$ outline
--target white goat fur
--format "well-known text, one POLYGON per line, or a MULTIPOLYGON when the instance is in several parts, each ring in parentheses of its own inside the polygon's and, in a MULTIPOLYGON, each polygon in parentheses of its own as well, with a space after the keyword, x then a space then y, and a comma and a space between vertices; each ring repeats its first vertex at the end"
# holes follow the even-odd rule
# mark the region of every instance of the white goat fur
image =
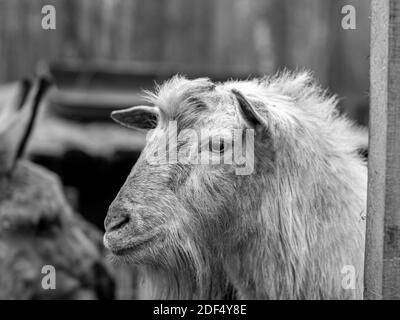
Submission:
MULTIPOLYGON (((241 92, 262 117, 266 138, 256 137, 255 154, 255 168, 252 175, 241 177, 227 177, 222 169, 196 168, 176 193, 185 213, 189 208, 198 208, 189 225, 182 220, 169 225, 173 234, 167 244, 176 250, 166 250, 156 258, 163 267, 156 267, 143 263, 141 267, 146 297, 161 298, 224 298, 231 287, 238 298, 257 299, 327 299, 362 298, 367 169, 364 161, 358 153, 358 149, 366 145, 366 133, 337 111, 337 99, 328 95, 316 85, 308 72, 294 73, 285 72, 276 76, 246 81, 232 81, 216 84, 207 79, 190 80, 177 76, 159 87, 155 93, 148 95, 150 102, 160 108, 161 118, 154 137, 165 129, 166 121, 175 119, 181 127, 205 126, 212 132, 221 132, 232 127, 235 121, 243 127, 244 119, 238 119, 237 104, 231 90, 235 89, 241 92), (354 289, 346 287, 346 266, 354 267, 356 279, 354 289), (229 212, 227 219, 222 213, 214 222, 206 212, 229 212), (207 112, 197 105, 199 100, 207 107, 207 112), (170 252, 186 252, 173 258, 170 252), (177 230, 183 224, 186 232, 177 230)), ((166 204, 162 214, 175 211, 180 212, 180 207, 164 199, 166 204)), ((150 146, 142 152, 144 160, 150 146)), ((150 143, 156 143, 156 137, 150 143)))

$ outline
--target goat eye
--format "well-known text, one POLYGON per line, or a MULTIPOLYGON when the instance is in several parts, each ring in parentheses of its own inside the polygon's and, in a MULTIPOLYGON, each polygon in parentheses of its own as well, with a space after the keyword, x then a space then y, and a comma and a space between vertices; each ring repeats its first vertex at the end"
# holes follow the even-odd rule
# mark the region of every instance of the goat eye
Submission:
POLYGON ((224 141, 220 140, 219 141, 211 142, 210 143, 210 150, 215 153, 223 153, 225 148, 224 141))

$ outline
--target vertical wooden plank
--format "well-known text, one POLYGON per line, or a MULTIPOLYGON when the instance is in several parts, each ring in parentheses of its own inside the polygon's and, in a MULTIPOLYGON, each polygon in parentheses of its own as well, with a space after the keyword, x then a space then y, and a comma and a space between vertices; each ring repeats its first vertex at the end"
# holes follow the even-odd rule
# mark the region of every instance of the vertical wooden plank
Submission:
POLYGON ((328 54, 331 56, 327 61, 328 70, 327 79, 330 90, 342 97, 346 97, 340 103, 341 110, 345 110, 348 115, 362 124, 366 126, 368 123, 368 114, 367 110, 369 103, 369 96, 363 93, 369 91, 369 83, 370 30, 371 20, 370 1, 358 0, 338 0, 331 3, 330 16, 330 30, 327 38, 329 42, 328 54), (356 29, 343 29, 341 23, 343 16, 341 10, 346 5, 353 5, 356 11, 356 29))
POLYGON ((127 30, 125 34, 129 40, 128 45, 129 43, 127 59, 133 60, 135 56, 135 51, 137 43, 135 42, 136 40, 136 35, 139 22, 137 18, 136 20, 137 15, 137 11, 138 1, 140 0, 131 0, 131 4, 127 10, 129 10, 129 19, 130 25, 129 30, 127 30))
POLYGON ((184 52, 187 48, 185 45, 185 50, 181 49, 185 34, 187 30, 182 27, 182 21, 184 25, 183 19, 187 18, 183 15, 184 9, 184 5, 185 3, 181 0, 171 0, 165 3, 165 9, 163 13, 164 17, 164 26, 165 30, 164 34, 165 40, 163 44, 163 51, 162 62, 172 63, 181 62, 183 58, 184 52))
MULTIPOLYGON (((256 64, 256 68, 260 74, 267 74, 272 73, 277 67, 277 61, 279 58, 276 54, 278 44, 273 41, 278 38, 274 35, 278 32, 273 29, 272 21, 269 17, 271 14, 271 8, 274 3, 276 3, 276 0, 265 0, 261 1, 256 1, 256 4, 253 10, 254 10, 254 51, 256 64)), ((275 15, 280 13, 275 12, 275 15)))
POLYGON ((319 81, 325 86, 327 85, 328 71, 329 62, 332 58, 331 53, 332 49, 331 45, 332 41, 332 26, 340 25, 340 17, 333 21, 333 24, 330 20, 330 13, 338 1, 326 1, 312 0, 294 1, 287 0, 282 3, 286 6, 283 9, 286 21, 286 34, 284 37, 285 45, 284 43, 285 56, 287 60, 285 64, 292 68, 301 67, 305 67, 314 71, 319 81))
POLYGON ((50 54, 49 45, 49 36, 57 31, 53 30, 43 30, 41 24, 42 15, 41 10, 43 5, 49 4, 54 5, 53 1, 48 1, 44 0, 38 1, 24 1, 24 2, 25 9, 23 15, 24 23, 20 25, 20 29, 21 35, 18 41, 23 42, 21 50, 23 56, 19 58, 19 61, 23 67, 23 69, 19 77, 27 76, 33 74, 34 71, 39 60, 47 60, 50 54))
POLYGON ((90 54, 87 58, 88 60, 97 59, 100 57, 100 46, 102 42, 102 36, 99 30, 101 30, 102 19, 102 15, 101 11, 103 2, 103 0, 94 1, 90 0, 87 14, 90 15, 90 25, 89 30, 91 40, 90 43, 90 54))
POLYGON ((256 2, 249 0, 239 0, 234 3, 234 15, 232 18, 234 19, 236 28, 232 30, 233 36, 233 48, 235 55, 233 58, 233 64, 235 69, 242 70, 249 74, 257 70, 255 68, 257 64, 255 52, 254 32, 255 14, 255 9, 256 2))
POLYGON ((135 18, 136 20, 134 49, 135 54, 134 57, 136 61, 155 62, 161 61, 164 39, 164 8, 166 1, 150 1, 138 0, 136 7, 135 18))
POLYGON ((372 0, 371 46, 371 93, 370 126, 369 177, 365 269, 365 282, 364 295, 366 299, 400 299, 400 89, 400 2, 396 0, 372 0))
POLYGON ((191 39, 191 44, 192 48, 190 53, 192 57, 191 62, 201 67, 207 67, 210 63, 211 44, 212 26, 212 17, 211 13, 213 8, 213 0, 205 0, 201 1, 193 1, 190 3, 191 7, 192 18, 191 39))
POLYGON ((4 83, 6 79, 5 74, 5 60, 7 57, 5 47, 6 23, 5 25, 6 13, 6 2, 4 1, 0 1, 0 83, 4 83))
POLYGON ((79 44, 81 48, 81 59, 85 60, 91 57, 92 37, 91 31, 92 5, 90 0, 81 0, 79 4, 78 16, 77 18, 78 24, 78 28, 79 44))
POLYGON ((233 49, 234 28, 235 24, 234 17, 234 10, 235 4, 237 0, 219 0, 215 2, 213 19, 215 20, 214 26, 214 30, 212 42, 213 50, 212 52, 213 56, 213 62, 215 69, 222 65, 231 65, 234 61, 234 57, 235 53, 233 49))
POLYGON ((176 64, 196 65, 200 65, 201 61, 204 57, 204 46, 206 41, 203 39, 203 35, 208 32, 204 24, 208 21, 203 17, 204 9, 208 1, 178 0, 165 2, 164 21, 165 30, 164 35, 164 52, 163 57, 164 61, 176 64))
POLYGON ((289 34, 289 27, 290 23, 287 10, 288 7, 287 0, 269 0, 264 3, 264 8, 260 9, 261 18, 268 22, 268 26, 270 29, 270 43, 272 44, 273 52, 273 57, 274 61, 273 66, 277 69, 281 68, 285 66, 291 68, 289 41, 288 42, 289 34))
POLYGON ((78 24, 76 22, 76 17, 78 17, 79 7, 79 1, 75 0, 69 1, 62 1, 58 4, 57 9, 57 34, 59 33, 61 37, 59 41, 62 48, 60 51, 60 57, 58 57, 58 60, 65 59, 75 59, 80 56, 79 38, 78 34, 79 34, 78 24))
POLYGON ((116 6, 118 1, 109 1, 107 0, 102 2, 101 9, 101 29, 98 31, 101 36, 101 41, 99 49, 100 49, 100 59, 107 59, 111 58, 114 49, 113 44, 113 36, 112 32, 114 27, 118 20, 114 19, 114 15, 116 6))
POLYGON ((6 6, 5 23, 5 37, 4 42, 6 58, 7 63, 6 63, 4 71, 5 77, 8 80, 14 80, 16 64, 18 63, 17 60, 16 44, 12 39, 17 39, 18 19, 13 18, 18 16, 18 3, 15 1, 6 1, 7 7, 6 6))
POLYGON ((117 4, 114 18, 116 21, 113 32, 113 59, 125 61, 129 59, 131 51, 132 44, 131 42, 134 24, 134 9, 137 1, 129 1, 119 0, 118 4, 117 4))

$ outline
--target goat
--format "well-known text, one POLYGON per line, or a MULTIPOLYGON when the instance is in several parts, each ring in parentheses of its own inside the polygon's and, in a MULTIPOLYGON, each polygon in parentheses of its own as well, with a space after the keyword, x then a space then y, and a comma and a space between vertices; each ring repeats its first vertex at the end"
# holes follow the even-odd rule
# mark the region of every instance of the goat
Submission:
POLYGON ((112 118, 120 124, 141 130, 149 130, 146 146, 122 188, 111 205, 105 221, 104 245, 111 250, 113 259, 139 265, 142 298, 179 299, 358 299, 362 297, 367 170, 364 159, 357 152, 365 143, 365 132, 337 111, 337 99, 320 89, 308 72, 284 73, 260 79, 214 83, 206 78, 191 80, 177 76, 158 87, 155 93, 148 93, 147 97, 152 106, 138 106, 112 112, 112 118), (246 174, 237 174, 240 163, 205 164, 179 157, 200 150, 220 159, 231 153, 234 145, 242 143, 247 147, 253 147, 253 168, 246 174), (243 134, 235 137, 234 130, 250 131, 255 139, 244 142, 243 134), (193 132, 208 132, 197 139, 192 139, 193 132), (171 137, 171 126, 177 131, 177 139, 171 137), (171 149, 177 152, 179 160, 171 153, 171 149), (347 270, 354 270, 353 274, 347 274, 347 270))

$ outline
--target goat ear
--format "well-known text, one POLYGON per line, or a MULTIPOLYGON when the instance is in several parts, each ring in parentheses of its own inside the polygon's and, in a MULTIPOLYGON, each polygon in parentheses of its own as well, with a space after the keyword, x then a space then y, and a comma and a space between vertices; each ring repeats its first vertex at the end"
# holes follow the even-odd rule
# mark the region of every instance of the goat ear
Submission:
POLYGON ((3 107, 3 112, 0 122, 0 170, 2 173, 11 171, 16 161, 21 157, 26 145, 27 141, 32 130, 39 106, 41 101, 50 85, 50 81, 46 78, 39 78, 34 84, 32 89, 30 90, 31 85, 29 81, 21 81, 17 99, 12 103, 3 107))
POLYGON ((152 129, 156 127, 159 117, 159 113, 157 107, 143 106, 135 106, 130 108, 114 111, 111 114, 111 118, 116 122, 126 127, 134 129, 143 131, 152 129))
POLYGON ((239 108, 239 112, 242 118, 246 124, 250 127, 254 129, 257 129, 265 127, 266 125, 264 120, 251 103, 244 96, 241 92, 235 89, 231 89, 232 92, 235 96, 238 102, 239 108))

